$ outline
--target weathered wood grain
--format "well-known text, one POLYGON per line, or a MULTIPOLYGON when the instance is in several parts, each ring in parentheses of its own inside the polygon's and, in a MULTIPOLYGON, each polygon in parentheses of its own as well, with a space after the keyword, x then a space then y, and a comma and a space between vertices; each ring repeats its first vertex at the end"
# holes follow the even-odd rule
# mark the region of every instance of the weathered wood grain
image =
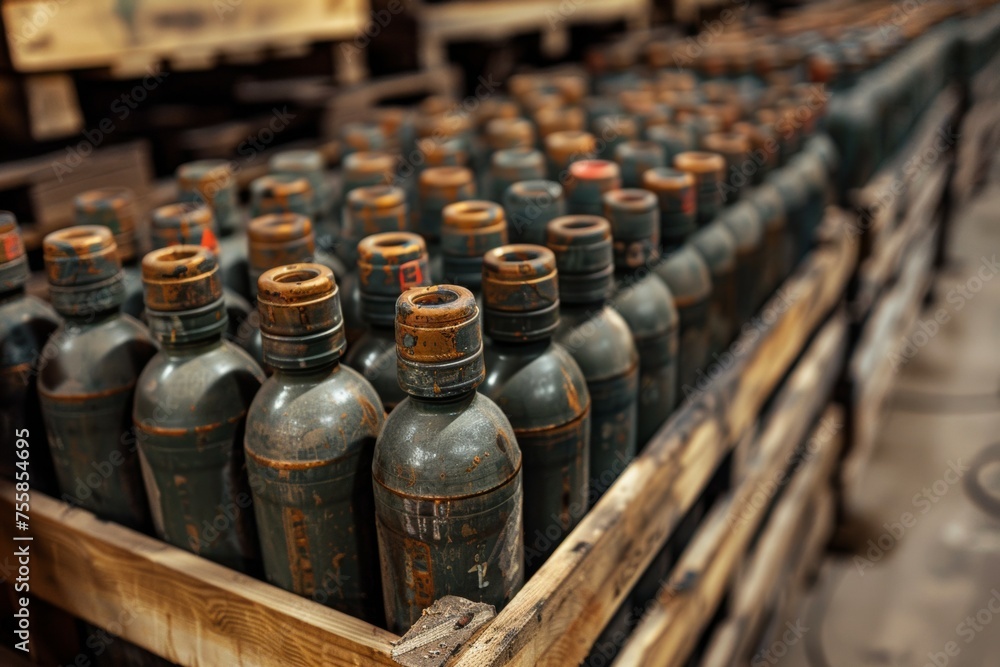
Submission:
MULTIPOLYGON (((617 658, 616 665, 642 666, 683 664, 693 650, 705 624, 711 618, 729 583, 731 576, 767 506, 750 502, 755 485, 745 483, 715 507, 676 567, 667 586, 661 591, 656 604, 647 613, 617 658), (730 521, 736 511, 742 520, 736 523, 730 521)), ((793 521, 796 513, 811 505, 810 499, 821 486, 828 485, 837 461, 843 433, 839 430, 802 463, 779 501, 778 512, 793 514, 786 520, 793 521)), ((808 426, 791 414, 788 418, 801 423, 784 428, 769 422, 763 437, 779 442, 800 443, 808 433, 808 426)), ((771 474, 774 467, 761 467, 761 475, 771 474)), ((840 420, 835 412, 827 412, 827 419, 840 420)))
MULTIPOLYGON (((522 665, 572 664, 584 658, 598 635, 704 486, 717 465, 744 432, 753 425, 762 406, 799 355, 811 334, 841 298, 847 281, 855 265, 856 247, 842 234, 834 234, 830 242, 819 247, 762 311, 775 316, 748 328, 733 347, 737 354, 725 357, 707 375, 716 378, 710 387, 684 405, 658 432, 640 455, 522 590, 454 664, 466 667, 507 664, 522 665)), ((830 224, 847 224, 833 212, 830 224)))
MULTIPOLYGON (((31 593, 89 622, 112 631, 131 642, 181 665, 393 665, 391 651, 396 635, 125 528, 36 492, 32 494, 30 519, 31 593)), ((13 516, 13 486, 4 480, 0 484, 0 512, 13 516)), ((13 526, 0 521, 0 541, 10 545, 13 526)))

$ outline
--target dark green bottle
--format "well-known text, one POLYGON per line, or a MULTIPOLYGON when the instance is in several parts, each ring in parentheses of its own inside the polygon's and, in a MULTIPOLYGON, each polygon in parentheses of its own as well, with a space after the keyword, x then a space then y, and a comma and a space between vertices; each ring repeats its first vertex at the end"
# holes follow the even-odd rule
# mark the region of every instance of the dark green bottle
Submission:
POLYGON ((620 169, 616 163, 604 160, 579 160, 569 164, 569 179, 565 182, 568 210, 572 214, 601 216, 604 212, 603 195, 621 187, 620 169))
POLYGON ((494 202, 479 200, 469 200, 450 204, 444 208, 441 238, 443 275, 446 282, 465 287, 478 296, 481 288, 483 272, 483 256, 488 251, 506 244, 508 240, 507 225, 503 208, 494 202))
POLYGON ((490 159, 489 184, 489 191, 495 201, 500 201, 509 187, 518 182, 525 181, 535 181, 544 179, 546 175, 546 165, 544 155, 538 150, 528 147, 512 148, 496 151, 490 159))
POLYGON ((163 347, 139 376, 133 412, 147 493, 157 534, 164 541, 250 575, 260 573, 258 543, 246 470, 243 442, 246 413, 265 376, 258 364, 241 348, 223 339, 227 319, 220 272, 213 252, 199 246, 182 245, 151 251, 142 262, 147 317, 151 331, 163 347))
POLYGON ((555 339, 567 349, 584 373, 592 403, 590 450, 590 501, 591 505, 606 491, 635 455, 637 448, 637 425, 639 358, 632 334, 626 321, 607 304, 615 283, 610 225, 606 219, 595 216, 564 216, 550 222, 547 229, 547 245, 555 254, 559 275, 561 320, 555 339))
POLYGON ((753 316, 764 297, 764 289, 761 281, 764 276, 764 231, 757 209, 749 202, 742 201, 728 207, 716 219, 728 228, 736 242, 736 310, 737 326, 741 327, 753 316))
POLYGON ((180 165, 176 172, 180 202, 205 203, 211 208, 220 235, 226 237, 242 230, 243 218, 239 210, 239 202, 236 176, 230 162, 225 160, 199 160, 180 165))
POLYGON ((442 596, 455 595, 503 608, 519 590, 524 580, 521 455, 511 424, 494 402, 476 391, 484 376, 479 309, 471 292, 458 286, 443 285, 410 289, 398 300, 396 324, 398 380, 408 395, 388 417, 376 444, 373 468, 377 524, 388 629, 401 634, 420 618, 421 612, 442 596))
POLYGON ((724 203, 724 181, 726 169, 725 159, 720 155, 715 153, 699 151, 692 151, 679 154, 674 159, 674 168, 691 174, 695 183, 697 220, 700 227, 707 224, 718 214, 724 203))
POLYGON ((612 229, 616 285, 611 305, 626 321, 631 329, 639 357, 639 396, 637 426, 637 444, 641 448, 671 413, 677 402, 678 344, 679 319, 669 288, 651 272, 660 257, 659 227, 657 197, 649 191, 637 189, 611 190, 604 195, 605 213, 612 229))
POLYGON ((142 317, 143 307, 141 274, 138 263, 138 252, 135 235, 136 219, 137 215, 134 194, 126 188, 105 188, 81 193, 74 199, 75 213, 75 225, 86 226, 94 225, 107 227, 113 234, 122 266, 124 300, 121 305, 122 312, 136 319, 142 317))
POLYGON ((0 427, 6 435, 0 455, 0 476, 9 479, 30 482, 31 487, 52 495, 57 495, 57 483, 51 455, 46 446, 42 445, 31 450, 29 463, 25 464, 17 455, 14 445, 19 431, 27 430, 27 438, 34 438, 36 442, 47 442, 37 390, 38 375, 47 351, 54 350, 45 343, 61 323, 61 317, 46 303, 25 293, 25 286, 30 273, 20 230, 12 213, 0 210, 0 427))
POLYGON ((444 208, 454 202, 474 199, 476 195, 476 185, 473 172, 465 167, 447 166, 427 168, 420 172, 418 183, 418 209, 416 213, 417 224, 416 229, 426 241, 431 264, 432 277, 436 281, 443 275, 442 258, 440 242, 444 208))
POLYGON ((693 177, 690 173, 666 167, 649 169, 643 176, 643 188, 652 192, 657 196, 660 219, 660 242, 664 251, 669 252, 681 246, 697 228, 697 216, 695 182, 693 177))
POLYGON ((622 187, 627 188, 638 188, 643 187, 643 178, 645 173, 651 169, 662 168, 666 166, 665 152, 662 146, 652 141, 637 141, 633 140, 622 143, 617 146, 614 153, 614 159, 620 166, 622 177, 622 187))
POLYGON ((424 240, 419 235, 407 232, 388 232, 369 236, 359 242, 357 271, 361 310, 360 315, 369 328, 349 350, 345 360, 346 364, 363 375, 375 387, 387 412, 391 412, 406 396, 398 381, 396 365, 395 314, 397 298, 408 289, 432 284, 424 240))
POLYGON ((590 399, 584 374, 570 354, 552 339, 559 323, 558 276, 553 252, 540 245, 507 245, 487 252, 483 261, 484 330, 489 339, 485 350, 486 378, 479 391, 494 400, 512 423, 524 460, 524 523, 527 576, 531 576, 584 515, 588 507, 590 443, 590 399))
MULTIPOLYGON (((217 259, 221 254, 218 250, 219 245, 213 232, 214 224, 211 209, 203 204, 191 202, 184 202, 160 207, 153 211, 150 232, 153 250, 174 245, 200 245, 216 253, 217 259)), ((224 286, 223 291, 229 323, 227 329, 226 337, 235 342, 252 354, 259 348, 259 336, 256 313, 247 300, 228 286, 224 286)))
POLYGON ((772 184, 766 183, 753 189, 746 198, 756 209, 764 227, 764 263, 761 281, 764 298, 770 295, 791 272, 793 251, 791 235, 787 231, 787 216, 780 193, 772 184))
POLYGON ((264 271, 280 266, 294 263, 315 262, 329 267, 336 276, 344 275, 346 270, 342 262, 335 257, 317 248, 313 224, 307 216, 291 212, 265 214, 255 218, 248 224, 248 266, 250 279, 253 283, 251 293, 256 297, 256 281, 264 271))
POLYGON ((697 387, 698 370, 705 367, 708 359, 711 334, 709 323, 709 310, 713 286, 710 272, 707 263, 693 246, 686 244, 670 254, 655 267, 654 272, 667 286, 673 297, 673 304, 677 311, 679 323, 678 344, 677 403, 690 396, 697 387))
POLYGON ((562 186, 553 181, 541 180, 528 180, 517 182, 508 187, 502 198, 508 224, 508 235, 511 242, 544 245, 546 236, 546 226, 550 220, 566 215, 566 207, 562 186))
POLYGON ((732 233, 725 224, 717 221, 704 227, 690 237, 690 243, 702 256, 709 268, 712 284, 712 293, 709 311, 709 326, 711 333, 709 341, 709 357, 716 356, 727 348, 737 329, 736 241, 732 233))
POLYGON ((361 375, 339 363, 345 344, 337 285, 330 268, 316 264, 294 264, 265 271, 258 282, 258 309, 260 314, 265 361, 274 371, 255 397, 247 416, 245 443, 248 472, 266 577, 271 583, 367 621, 382 624, 383 616, 371 480, 371 467, 375 441, 384 423, 384 410, 375 390, 361 375))
POLYGON ((47 353, 37 384, 59 486, 64 498, 102 517, 139 530, 149 530, 149 515, 132 428, 131 409, 138 376, 156 352, 156 345, 146 328, 120 310, 125 294, 124 279, 114 238, 107 227, 87 226, 66 228, 45 237, 43 245, 51 301, 65 321, 49 340, 54 349, 47 353))

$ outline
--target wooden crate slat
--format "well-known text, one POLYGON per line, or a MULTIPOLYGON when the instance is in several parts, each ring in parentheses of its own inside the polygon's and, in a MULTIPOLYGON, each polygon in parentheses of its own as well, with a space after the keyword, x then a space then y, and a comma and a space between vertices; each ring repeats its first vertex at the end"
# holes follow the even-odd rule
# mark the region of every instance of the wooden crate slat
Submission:
MULTIPOLYGON (((763 517, 766 506, 747 502, 757 488, 757 483, 743 485, 714 508, 675 568, 669 583, 660 593, 656 604, 644 617, 616 660, 615 665, 643 666, 683 664, 693 650, 702 630, 713 614, 756 526, 763 517), (746 520, 734 524, 730 518, 737 513, 746 520)), ((833 434, 813 457, 809 458, 796 473, 779 502, 778 511, 799 512, 811 505, 810 499, 831 480, 843 440, 843 430, 833 434)), ((808 435, 809 421, 795 415, 789 415, 795 424, 770 423, 762 436, 783 443, 788 453, 808 435)), ((833 346, 832 339, 845 334, 845 327, 842 321, 830 323, 823 334, 825 347, 833 346)), ((829 408, 824 415, 827 419, 843 422, 836 408, 829 408)), ((793 401, 786 407, 794 412, 805 411, 793 401)), ((761 467, 761 475, 775 472, 775 466, 761 467)), ((818 354, 809 363, 823 362, 826 356, 818 354)), ((814 393, 799 399, 808 402, 817 398, 814 393)), ((777 457, 776 463, 788 463, 777 457)), ((813 406, 819 411, 823 405, 813 406)), ((812 373, 822 372, 817 367, 812 373)))
MULTIPOLYGON (((115 629, 125 639, 170 660, 185 665, 392 665, 391 642, 399 638, 388 632, 113 523, 100 520, 91 514, 36 492, 30 498, 31 593, 99 627, 115 629)), ((13 516, 13 484, 0 480, 0 512, 13 516)), ((13 525, 0 521, 0 540, 11 545, 13 525)))
MULTIPOLYGON (((690 507, 725 454, 754 422, 761 407, 794 362, 813 331, 839 301, 856 263, 856 247, 841 232, 816 250, 767 305, 781 313, 771 324, 742 336, 733 348, 741 351, 709 390, 678 410, 523 589, 454 663, 461 666, 567 664, 582 660, 608 620, 651 561, 686 510, 690 507)), ((848 223, 831 209, 829 223, 834 226, 848 223)))

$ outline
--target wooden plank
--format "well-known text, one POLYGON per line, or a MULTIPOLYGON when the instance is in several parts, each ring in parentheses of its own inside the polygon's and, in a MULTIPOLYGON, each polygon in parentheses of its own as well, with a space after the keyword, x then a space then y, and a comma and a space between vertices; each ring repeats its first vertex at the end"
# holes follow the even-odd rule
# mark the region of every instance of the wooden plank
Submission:
MULTIPOLYGON (((719 380, 705 393, 688 402, 660 429, 644 450, 497 618, 454 663, 462 666, 571 664, 583 659, 601 631, 679 521, 697 497, 723 457, 756 419, 759 411, 797 357, 814 330, 840 300, 856 259, 856 248, 840 233, 818 248, 783 287, 783 300, 776 297, 764 309, 781 315, 742 336, 733 347, 732 364, 721 370, 719 380)), ((830 225, 848 224, 845 218, 831 210, 830 225)))
POLYGON ((142 76, 159 61, 170 60, 182 68, 212 67, 218 57, 231 53, 243 54, 249 49, 280 48, 318 41, 352 38, 360 32, 369 16, 369 3, 365 0, 299 0, 294 3, 274 3, 269 0, 145 0, 141 2, 121 3, 116 0, 88 0, 84 2, 50 2, 46 0, 4 0, 2 7, 12 62, 19 72, 35 72, 96 67, 108 67, 121 76, 142 76))
MULTIPOLYGON (((91 514, 36 492, 32 494, 30 515, 31 593, 95 625, 111 629, 129 641, 180 665, 393 665, 390 643, 399 638, 381 629, 113 523, 102 521, 91 514)), ((0 512, 13 516, 13 484, 0 480, 0 512)), ((11 544, 13 525, 0 521, 0 542, 11 544)))
MULTIPOLYGON (((742 486, 716 506, 675 568, 670 581, 624 647, 614 664, 633 666, 662 665, 666 666, 683 664, 692 651, 705 625, 711 618, 726 589, 729 580, 766 508, 766 504, 758 505, 748 501, 757 485, 742 486), (735 512, 744 520, 734 524, 730 519, 735 512)), ((779 502, 779 508, 788 507, 781 513, 793 513, 810 504, 809 500, 818 487, 828 484, 837 462, 843 438, 839 430, 797 471, 779 502)), ((808 433, 808 426, 793 414, 787 419, 798 421, 795 425, 769 424, 763 437, 800 444, 808 433)), ((826 411, 826 417, 836 422, 842 419, 834 409, 826 411)), ((841 336, 845 330, 841 322, 841 336)), ((766 466, 760 470, 766 475, 766 466)))

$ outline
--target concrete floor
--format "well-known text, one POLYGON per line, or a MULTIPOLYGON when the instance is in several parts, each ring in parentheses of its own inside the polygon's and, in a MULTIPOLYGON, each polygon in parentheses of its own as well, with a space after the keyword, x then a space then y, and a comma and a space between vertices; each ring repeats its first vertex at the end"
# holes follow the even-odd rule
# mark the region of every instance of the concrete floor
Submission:
MULTIPOLYGON (((871 462, 847 497, 848 517, 836 541, 853 547, 850 553, 827 557, 818 582, 792 619, 809 628, 781 659, 759 657, 752 665, 776 664, 807 667, 1000 666, 1000 516, 992 516, 975 505, 965 491, 963 479, 974 472, 964 470, 980 450, 1000 440, 1000 277, 983 260, 1000 257, 1000 173, 993 169, 988 186, 959 209, 952 235, 949 266, 935 280, 935 301, 918 317, 918 327, 944 308, 949 318, 898 372, 871 462)), ((1000 496, 1000 462, 978 474, 1000 496)), ((911 335, 917 343, 925 338, 911 335)))

